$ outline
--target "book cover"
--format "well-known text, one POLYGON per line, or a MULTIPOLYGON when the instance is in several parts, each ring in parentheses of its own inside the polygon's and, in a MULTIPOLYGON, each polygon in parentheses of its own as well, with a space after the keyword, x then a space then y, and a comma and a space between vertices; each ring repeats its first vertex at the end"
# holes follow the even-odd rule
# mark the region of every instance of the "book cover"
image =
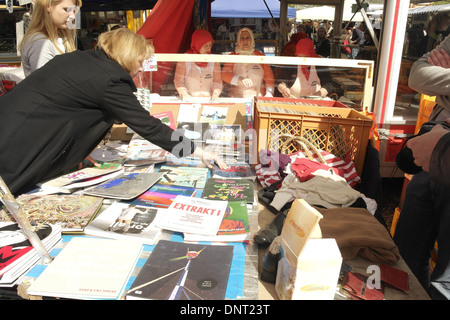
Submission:
POLYGON ((156 227, 156 223, 161 215, 161 211, 166 210, 139 206, 121 202, 114 202, 97 216, 85 229, 85 234, 115 239, 132 239, 149 245, 153 245, 161 234, 161 228, 156 227))
POLYGON ((233 256, 233 246, 190 244, 164 240, 160 240, 145 263, 126 295, 126 299, 131 300, 135 299, 182 300, 224 300, 233 256))
POLYGON ((196 234, 186 233, 184 235, 184 241, 204 241, 235 242, 250 241, 250 224, 249 222, 247 205, 246 201, 229 201, 225 214, 218 231, 216 235, 210 236, 205 236, 196 234))
POLYGON ((128 200, 135 198, 149 189, 161 178, 162 173, 124 173, 119 176, 103 183, 84 190, 84 194, 87 194, 101 197, 128 200))
POLYGON ((193 187, 199 189, 203 189, 206 183, 208 176, 209 172, 209 168, 191 167, 176 166, 162 165, 158 172, 163 174, 158 184, 163 184, 172 185, 193 187))
POLYGON ((167 125, 174 130, 176 129, 176 125, 172 111, 167 111, 158 113, 154 114, 151 114, 152 116, 161 120, 161 122, 167 125))
POLYGON ((127 161, 134 160, 152 160, 158 162, 165 161, 169 153, 169 152, 161 148, 147 140, 135 133, 132 137, 127 147, 126 158, 127 161))
POLYGON ((123 169, 108 174, 95 177, 86 179, 79 182, 75 182, 61 187, 62 191, 67 190, 72 192, 75 189, 83 188, 95 185, 100 183, 111 179, 123 173, 123 169))
POLYGON ((202 108, 201 104, 195 103, 193 104, 180 104, 179 111, 178 109, 177 123, 184 122, 194 122, 198 121, 200 109, 202 108))
POLYGON ((209 123, 203 122, 178 122, 177 131, 178 131, 182 132, 184 136, 185 136, 191 140, 196 141, 205 141, 205 138, 209 129, 209 123))
POLYGON ((225 124, 228 112, 228 107, 224 107, 210 106, 205 105, 204 107, 203 105, 202 111, 200 117, 200 121, 205 122, 207 122, 213 124, 225 124))
POLYGON ((206 183, 205 187, 202 194, 202 198, 213 200, 235 201, 240 200, 245 200, 249 204, 253 204, 255 199, 254 192, 254 182, 249 179, 229 179, 213 178, 209 178, 206 183))
POLYGON ((195 195, 197 191, 195 188, 191 187, 168 185, 158 184, 153 185, 150 189, 139 196, 135 199, 127 203, 138 205, 154 207, 159 208, 168 208, 177 195, 182 195, 191 197, 195 195))
POLYGON ((44 188, 48 187, 53 188, 58 188, 74 183, 87 180, 92 178, 97 177, 111 173, 120 170, 120 166, 112 166, 108 164, 100 167, 88 167, 66 174, 54 179, 49 180, 37 185, 44 189, 44 188))
POLYGON ((252 167, 249 164, 245 163, 241 163, 239 164, 229 164, 227 169, 223 169, 219 168, 215 163, 214 169, 213 178, 222 178, 243 179, 250 179, 255 180, 256 178, 256 174, 252 167))
MULTIPOLYGON (((17 223, 0 222, 0 287, 12 287, 18 279, 28 270, 42 258, 21 230, 17 223)), ((43 225, 35 232, 48 252, 61 240, 61 227, 58 225, 43 225)))
POLYGON ((216 235, 227 208, 227 201, 218 201, 205 199, 194 197, 189 197, 178 195, 169 207, 166 213, 162 216, 157 225, 161 228, 173 231, 193 233, 205 235, 216 235))
MULTIPOLYGON (((78 194, 48 195, 23 194, 16 199, 20 206, 23 213, 27 216, 32 226, 38 226, 42 224, 57 224, 61 226, 63 233, 78 233, 82 232, 88 223, 95 217, 103 202, 104 198, 78 194)), ((0 210, 0 221, 7 221, 11 222, 16 221, 5 210, 0 210)))
POLYGON ((211 124, 205 140, 207 144, 216 145, 229 146, 233 148, 238 148, 242 142, 241 138, 243 135, 241 125, 217 125, 211 124))
POLYGON ((28 288, 27 293, 32 295, 79 299, 108 299, 115 300, 121 297, 131 273, 134 269, 143 247, 142 243, 132 240, 121 239, 116 240, 86 237, 74 237, 70 241, 28 288))

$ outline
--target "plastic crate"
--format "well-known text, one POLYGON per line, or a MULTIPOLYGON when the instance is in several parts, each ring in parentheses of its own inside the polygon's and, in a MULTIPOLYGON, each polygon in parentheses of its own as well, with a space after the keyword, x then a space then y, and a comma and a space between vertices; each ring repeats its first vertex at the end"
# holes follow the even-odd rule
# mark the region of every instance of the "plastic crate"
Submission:
POLYGON ((260 150, 269 150, 289 154, 299 151, 299 145, 294 141, 285 145, 286 136, 300 136, 307 139, 317 148, 331 153, 344 160, 353 160, 358 175, 361 175, 363 167, 369 136, 373 121, 368 117, 336 101, 332 101, 301 99, 257 98, 255 102, 254 118, 258 155, 260 150))

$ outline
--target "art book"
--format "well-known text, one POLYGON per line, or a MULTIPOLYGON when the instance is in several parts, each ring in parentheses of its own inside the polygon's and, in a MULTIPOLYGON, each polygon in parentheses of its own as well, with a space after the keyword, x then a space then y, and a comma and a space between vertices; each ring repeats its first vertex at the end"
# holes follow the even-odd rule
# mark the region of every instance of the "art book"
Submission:
POLYGON ((242 179, 248 179, 255 180, 256 178, 256 174, 252 167, 249 164, 245 163, 241 163, 239 164, 229 164, 227 169, 223 169, 219 168, 215 163, 214 169, 213 178, 221 178, 242 179))
POLYGON ((46 181, 37 185, 43 189, 48 188, 60 188, 67 185, 78 182, 85 181, 92 178, 102 176, 120 170, 120 166, 118 165, 111 166, 110 164, 106 164, 99 167, 89 167, 78 170, 61 176, 57 178, 46 181))
POLYGON ((59 189, 63 192, 61 193, 65 193, 64 190, 71 192, 75 191, 76 189, 83 188, 95 185, 111 179, 123 173, 124 171, 123 169, 119 169, 121 170, 117 171, 104 175, 92 178, 89 178, 85 180, 78 182, 73 183, 63 186, 59 189))
POLYGON ((158 172, 163 174, 159 182, 161 184, 162 184, 193 187, 199 189, 203 189, 205 185, 208 178, 209 170, 208 168, 176 166, 162 165, 158 172))
POLYGON ((83 191, 86 194, 107 198, 111 198, 127 200, 135 198, 146 191, 160 179, 162 174, 160 173, 124 173, 119 176, 103 183, 89 188, 83 191))
POLYGON ((206 183, 205 187, 202 194, 202 198, 213 200, 236 201, 241 200, 245 200, 249 204, 253 204, 255 200, 254 189, 254 182, 249 179, 233 179, 209 178, 206 183))
POLYGON ((150 160, 154 162, 154 163, 161 162, 165 161, 167 156, 170 153, 145 139, 139 135, 135 133, 132 137, 127 147, 126 158, 126 163, 131 160, 150 160))
POLYGON ((126 295, 126 300, 147 300, 151 299, 160 300, 224 300, 233 256, 233 246, 189 244, 164 240, 160 240, 143 266, 126 295))
POLYGON ((205 138, 209 129, 209 124, 205 122, 178 122, 177 131, 181 131, 183 134, 185 136, 191 140, 196 141, 205 141, 205 138))
MULTIPOLYGON (((78 194, 48 195, 22 194, 16 199, 20 206, 23 212, 27 217, 33 226, 38 226, 44 224, 57 224, 61 226, 63 233, 81 233, 89 222, 93 219, 102 205, 104 198, 78 194)), ((6 221, 11 222, 15 221, 4 209, 0 213, 0 221, 6 221)))
POLYGON ((103 299, 116 300, 122 297, 128 280, 134 268, 143 248, 142 243, 132 240, 121 239, 116 240, 86 237, 74 237, 70 241, 28 288, 27 293, 33 295, 77 299, 103 299))
POLYGON ((226 120, 228 112, 228 107, 224 107, 210 106, 205 105, 204 107, 203 105, 202 111, 200 117, 200 121, 205 122, 207 122, 213 124, 224 124, 226 120))
POLYGON ((157 225, 161 228, 173 231, 192 233, 207 235, 216 235, 227 208, 227 201, 217 201, 204 199, 195 197, 177 196, 169 207, 166 213, 161 218, 157 225))
POLYGON ((174 130, 176 129, 176 125, 172 111, 167 111, 158 113, 154 114, 151 114, 152 116, 161 120, 161 122, 167 125, 174 130))
POLYGON ((216 235, 210 236, 205 236, 196 234, 186 233, 184 235, 184 241, 201 241, 224 242, 242 242, 250 240, 250 226, 246 201, 229 201, 225 214, 218 231, 216 235))
POLYGON ((132 239, 149 245, 153 245, 162 232, 161 228, 156 227, 156 223, 165 209, 161 209, 132 205, 121 202, 113 202, 110 206, 100 213, 85 229, 85 234, 107 238, 120 239, 132 239))
POLYGON ((241 125, 218 125, 210 124, 209 132, 205 139, 207 144, 225 146, 229 146, 235 149, 235 148, 239 147, 242 143, 241 138, 243 135, 241 125))
POLYGON ((184 122, 194 122, 198 121, 200 109, 202 108, 201 104, 193 103, 195 104, 180 104, 180 105, 177 118, 177 123, 184 122))
POLYGON ((192 197, 196 194, 197 190, 192 187, 179 186, 171 185, 158 184, 153 185, 150 189, 139 196, 135 199, 128 203, 130 204, 160 208, 168 208, 176 197, 178 195, 182 195, 192 197))
MULTIPOLYGON (((40 255, 32 245, 16 223, 8 222, 0 222, 0 287, 10 287, 15 285, 16 281, 41 259, 40 255)), ((61 227, 58 225, 43 225, 35 232, 48 252, 61 240, 61 227)))

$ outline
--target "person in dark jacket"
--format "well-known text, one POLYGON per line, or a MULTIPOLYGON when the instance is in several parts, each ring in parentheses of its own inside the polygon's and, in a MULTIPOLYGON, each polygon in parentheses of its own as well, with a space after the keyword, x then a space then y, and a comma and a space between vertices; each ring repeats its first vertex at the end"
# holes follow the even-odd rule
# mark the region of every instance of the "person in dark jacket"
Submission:
MULTIPOLYGON (((450 165, 450 132, 441 125, 435 125, 431 131, 408 140, 407 145, 412 151, 415 164, 422 167, 422 171, 414 175, 407 186, 400 216, 395 230, 394 239, 401 255, 411 270, 429 294, 432 299, 450 299, 450 165), (434 269, 430 273, 430 257, 436 242, 438 246, 438 257, 434 269)), ((445 122, 449 123, 450 119, 450 36, 446 37, 437 48, 425 54, 414 63, 411 69, 408 85, 413 89, 424 94, 436 97, 436 104, 429 118, 430 121, 445 122)))
POLYGON ((215 160, 221 167, 226 166, 215 154, 196 147, 193 142, 149 114, 141 105, 134 94, 136 87, 132 79, 142 68, 142 62, 152 56, 154 52, 153 46, 149 45, 144 37, 124 28, 100 34, 95 50, 77 51, 57 56, 42 67, 31 74, 6 94, 0 97, 0 118, 2 122, 0 129, 0 175, 13 193, 17 195, 35 187, 36 183, 58 176, 65 170, 73 168, 89 155, 109 131, 115 121, 121 121, 141 136, 178 157, 183 157, 194 154, 210 164, 215 160))

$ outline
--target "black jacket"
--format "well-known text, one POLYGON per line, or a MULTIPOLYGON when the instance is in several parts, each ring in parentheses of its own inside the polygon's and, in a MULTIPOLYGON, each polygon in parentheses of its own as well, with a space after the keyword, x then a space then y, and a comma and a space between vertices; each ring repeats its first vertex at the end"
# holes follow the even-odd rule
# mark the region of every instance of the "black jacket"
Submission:
POLYGON ((140 104, 133 93, 136 88, 131 76, 116 62, 108 58, 103 51, 86 50, 69 53, 57 56, 42 67, 34 72, 6 94, 0 97, 0 174, 10 189, 12 193, 22 192, 39 182, 58 175, 63 171, 72 168, 83 160, 99 143, 114 123, 114 119, 121 121, 146 139, 178 156, 185 156, 191 154, 195 148, 192 142, 151 116, 140 104))

